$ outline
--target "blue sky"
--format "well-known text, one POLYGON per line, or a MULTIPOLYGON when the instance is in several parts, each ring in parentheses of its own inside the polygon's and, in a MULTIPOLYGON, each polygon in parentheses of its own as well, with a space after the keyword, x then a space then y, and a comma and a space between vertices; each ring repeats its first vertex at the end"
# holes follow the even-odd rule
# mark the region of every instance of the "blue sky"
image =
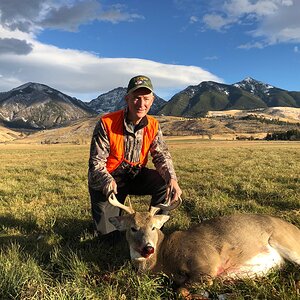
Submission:
POLYGON ((294 0, 160 0, 130 0, 126 1, 90 0, 81 1, 73 0, 0 0, 0 91, 7 91, 29 81, 43 83, 82 100, 88 101, 114 88, 127 85, 129 78, 142 73, 151 77, 157 94, 167 100, 177 92, 191 85, 196 85, 203 81, 210 80, 230 84, 240 81, 249 76, 274 86, 289 90, 300 91, 300 0, 294 0))

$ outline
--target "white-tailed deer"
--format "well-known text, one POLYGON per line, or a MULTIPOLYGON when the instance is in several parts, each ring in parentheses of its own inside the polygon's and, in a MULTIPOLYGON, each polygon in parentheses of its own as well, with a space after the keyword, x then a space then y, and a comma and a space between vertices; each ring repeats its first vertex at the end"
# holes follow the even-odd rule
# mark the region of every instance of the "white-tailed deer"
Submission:
POLYGON ((228 279, 262 276, 273 268, 281 265, 285 259, 300 265, 300 231, 296 226, 277 218, 265 215, 247 214, 238 214, 211 219, 203 222, 185 231, 177 231, 166 237, 159 229, 170 217, 165 215, 155 215, 157 208, 153 208, 148 212, 135 212, 132 208, 119 203, 112 193, 109 199, 110 203, 123 209, 129 213, 128 215, 113 217, 109 220, 119 231, 126 231, 126 238, 129 244, 131 259, 140 271, 163 272, 172 277, 175 283, 181 287, 194 283, 209 281, 217 277, 228 279))

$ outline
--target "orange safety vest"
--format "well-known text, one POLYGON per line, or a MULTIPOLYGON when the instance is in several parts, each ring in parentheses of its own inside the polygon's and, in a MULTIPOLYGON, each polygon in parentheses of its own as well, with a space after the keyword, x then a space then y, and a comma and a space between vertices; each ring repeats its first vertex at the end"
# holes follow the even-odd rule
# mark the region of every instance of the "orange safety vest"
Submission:
POLYGON ((101 118, 103 124, 109 139, 110 145, 110 152, 106 163, 106 167, 109 173, 113 172, 123 161, 125 161, 133 166, 140 164, 140 165, 145 166, 147 163, 150 146, 154 139, 158 131, 158 121, 154 118, 150 116, 147 116, 148 121, 148 125, 144 128, 143 141, 140 156, 139 162, 133 163, 125 159, 124 142, 124 110, 118 110, 120 111, 113 112, 106 115, 101 118))

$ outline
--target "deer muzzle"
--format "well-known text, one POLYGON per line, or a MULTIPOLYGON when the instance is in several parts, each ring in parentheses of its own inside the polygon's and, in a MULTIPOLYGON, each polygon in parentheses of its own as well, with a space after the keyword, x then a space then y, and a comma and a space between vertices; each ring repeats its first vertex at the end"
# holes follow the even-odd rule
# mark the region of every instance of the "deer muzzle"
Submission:
POLYGON ((150 245, 146 245, 142 250, 140 254, 145 258, 148 258, 152 253, 153 255, 155 248, 150 245))

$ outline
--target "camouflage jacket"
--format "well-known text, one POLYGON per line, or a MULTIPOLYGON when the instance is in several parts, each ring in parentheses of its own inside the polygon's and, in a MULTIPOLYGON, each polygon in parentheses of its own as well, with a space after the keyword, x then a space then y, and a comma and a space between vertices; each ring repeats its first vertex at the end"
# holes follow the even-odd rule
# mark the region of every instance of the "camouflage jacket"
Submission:
MULTIPOLYGON (((109 185, 112 180, 115 179, 118 185, 122 184, 121 179, 122 177, 127 171, 120 166, 110 174, 106 168, 106 160, 109 155, 110 147, 108 136, 100 119, 97 123, 94 130, 91 142, 89 163, 88 180, 89 187, 93 189, 103 191, 105 187, 109 185)), ((152 157, 152 162, 157 170, 167 183, 172 178, 177 180, 171 156, 164 140, 160 126, 159 127, 158 131, 150 147, 149 151, 152 157)), ((135 126, 125 117, 124 122, 124 135, 125 155, 125 159, 134 163, 139 161, 140 153, 142 145, 144 127, 146 127, 148 123, 147 117, 143 118, 138 125, 135 126)), ((128 114, 125 108, 125 116, 128 114)))

